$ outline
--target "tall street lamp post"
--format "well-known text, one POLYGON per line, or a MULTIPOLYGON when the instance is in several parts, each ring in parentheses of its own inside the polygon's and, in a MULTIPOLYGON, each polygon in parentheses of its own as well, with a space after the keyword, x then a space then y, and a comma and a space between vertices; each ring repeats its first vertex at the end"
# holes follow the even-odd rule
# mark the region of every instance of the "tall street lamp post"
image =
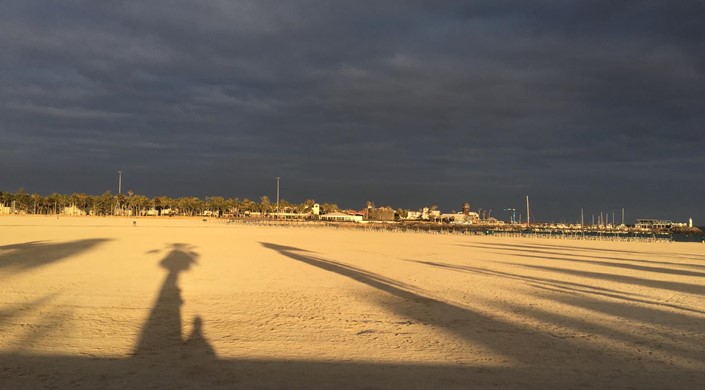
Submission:
POLYGON ((279 188, 280 177, 276 177, 277 182, 276 207, 277 215, 279 212, 279 192, 280 186, 279 188))

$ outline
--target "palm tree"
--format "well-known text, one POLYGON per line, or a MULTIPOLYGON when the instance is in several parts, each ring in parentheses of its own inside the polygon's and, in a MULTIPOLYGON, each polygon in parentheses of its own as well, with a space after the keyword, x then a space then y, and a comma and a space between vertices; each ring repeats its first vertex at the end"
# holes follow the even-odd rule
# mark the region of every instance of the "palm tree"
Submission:
POLYGON ((114 200, 112 193, 109 191, 105 191, 103 194, 94 196, 93 199, 93 211, 95 215, 108 215, 112 214, 114 204, 113 200, 114 200))
POLYGON ((87 212, 90 208, 91 202, 90 197, 84 193, 72 193, 69 197, 72 207, 73 206, 78 210, 83 212, 87 212))
POLYGON ((38 214, 41 209, 43 205, 43 199, 41 195, 37 193, 33 193, 30 197, 31 201, 31 204, 33 208, 33 214, 38 214))
POLYGON ((175 201, 182 213, 183 214, 191 216, 198 215, 202 214, 204 207, 204 203, 199 198, 195 197, 182 197, 175 201))
POLYGON ((241 211, 246 212, 256 211, 256 203, 252 202, 249 198, 244 198, 241 203, 241 211))
POLYGON ((31 200, 30 195, 25 192, 24 188, 19 188, 17 192, 14 194, 14 198, 15 206, 16 210, 22 210, 28 213, 31 200))
POLYGON ((321 211, 324 213, 330 213, 334 212, 339 211, 339 208, 337 204, 331 203, 325 203, 321 205, 321 211))
POLYGON ((280 199, 279 206, 279 211, 282 212, 292 212, 294 209, 294 204, 293 204, 286 200, 282 199, 280 199))
POLYGON ((264 214, 265 214, 271 211, 272 207, 269 197, 265 195, 264 195, 260 197, 260 212, 264 214))
POLYGON ((60 211, 61 201, 62 195, 55 192, 47 196, 45 200, 47 205, 47 214, 49 213, 48 210, 52 210, 53 215, 54 214, 58 214, 60 211))
POLYGON ((145 211, 149 208, 152 202, 149 198, 143 195, 134 195, 131 199, 134 206, 136 215, 144 215, 145 211))
POLYGON ((153 199, 153 204, 158 213, 158 215, 162 215, 162 210, 167 209, 171 209, 173 206, 175 202, 174 200, 167 196, 161 195, 163 196, 158 196, 153 199))
POLYGON ((10 207, 11 206, 13 201, 14 201, 14 194, 13 194, 9 192, 0 192, 0 206, 10 207))
POLYGON ((209 196, 205 198, 205 207, 211 211, 219 217, 222 216, 223 212, 226 207, 226 200, 221 196, 209 196))
POLYGON ((115 197, 115 209, 113 214, 116 215, 124 215, 124 207, 126 203, 126 196, 123 194, 117 194, 115 197))
POLYGON ((229 214, 232 215, 237 215, 240 213, 240 209, 241 205, 239 198, 235 197, 237 198, 228 198, 225 202, 225 206, 227 209, 229 214))

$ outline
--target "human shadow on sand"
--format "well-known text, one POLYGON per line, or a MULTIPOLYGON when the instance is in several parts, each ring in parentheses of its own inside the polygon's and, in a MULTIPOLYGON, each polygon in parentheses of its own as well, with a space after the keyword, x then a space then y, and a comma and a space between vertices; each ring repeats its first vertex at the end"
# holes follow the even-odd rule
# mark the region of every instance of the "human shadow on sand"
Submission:
MULTIPOLYGON (((169 252, 158 264, 168 272, 161 286, 158 296, 147 320, 143 327, 140 337, 134 352, 135 356, 146 355, 156 355, 174 352, 174 349, 179 349, 183 346, 181 311, 183 301, 178 283, 180 274, 189 271, 197 262, 198 255, 186 244, 172 244, 169 252)), ((199 332, 203 321, 199 319, 199 332)))

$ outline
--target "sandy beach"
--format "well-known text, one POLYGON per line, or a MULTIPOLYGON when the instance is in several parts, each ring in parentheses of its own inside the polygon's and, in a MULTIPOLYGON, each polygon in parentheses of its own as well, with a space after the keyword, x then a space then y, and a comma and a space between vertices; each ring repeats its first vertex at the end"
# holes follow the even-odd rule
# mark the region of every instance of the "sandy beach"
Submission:
POLYGON ((0 221, 0 388, 244 388, 357 388, 380 389, 479 388, 575 388, 702 389, 705 382, 705 247, 704 243, 645 243, 355 231, 349 229, 251 226, 214 220, 162 218, 122 218, 31 216, 1 216, 0 221))

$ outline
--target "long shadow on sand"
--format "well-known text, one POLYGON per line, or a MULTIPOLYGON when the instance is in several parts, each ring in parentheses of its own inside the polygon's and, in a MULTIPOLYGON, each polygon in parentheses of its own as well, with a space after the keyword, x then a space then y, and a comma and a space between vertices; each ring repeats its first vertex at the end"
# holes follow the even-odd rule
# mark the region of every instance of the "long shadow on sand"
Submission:
MULTIPOLYGON (((535 308, 528 314, 547 323, 552 323, 578 330, 582 333, 592 333, 640 346, 642 348, 652 344, 658 352, 680 357, 694 361, 700 361, 705 352, 704 348, 690 348, 689 345, 701 345, 698 340, 700 332, 692 325, 704 321, 705 311, 661 301, 643 298, 631 292, 595 287, 588 277, 583 284, 559 279, 533 277, 517 273, 505 272, 470 266, 449 264, 429 261, 407 260, 414 263, 426 265, 446 270, 515 280, 539 289, 546 290, 548 294, 540 294, 540 298, 551 300, 578 308, 600 313, 613 318, 629 319, 653 328, 653 336, 658 336, 658 327, 669 329, 661 340, 655 342, 657 338, 639 336, 631 333, 619 332, 598 323, 589 322, 582 319, 563 316, 559 313, 542 311, 535 308), (673 333, 680 333, 678 345, 670 345, 664 340, 675 337, 673 333)), ((522 311, 522 307, 514 306, 511 310, 522 311)), ((624 290, 630 290, 628 284, 624 290)))
MULTIPOLYGON (((629 251, 573 247, 569 246, 563 247, 551 245, 528 245, 514 244, 475 243, 471 244, 463 244, 458 246, 473 248, 499 250, 510 253, 515 253, 525 257, 528 254, 533 254, 539 256, 547 255, 576 257, 630 262, 634 263, 657 264, 673 268, 676 267, 681 267, 701 270, 705 270, 705 264, 695 264, 691 263, 651 260, 646 260, 623 257, 616 257, 613 253, 624 255, 629 255, 633 254, 644 255, 644 253, 640 253, 629 251), (610 256, 599 256, 594 253, 610 253, 610 256)), ((705 257, 677 255, 676 257, 688 260, 705 260, 705 257)), ((667 258, 675 256, 669 253, 651 252, 651 254, 667 258)))
POLYGON ((642 295, 629 292, 629 286, 625 285, 623 290, 612 289, 597 287, 586 278, 584 283, 570 282, 562 279, 554 278, 541 278, 515 273, 492 270, 484 268, 428 261, 414 260, 406 260, 414 263, 426 265, 447 270, 514 280, 525 283, 533 287, 556 293, 551 299, 586 303, 579 305, 607 314, 629 318, 640 321, 666 323, 676 328, 682 324, 696 320, 705 315, 705 311, 667 302, 649 299, 642 295), (606 301, 602 298, 613 300, 624 301, 627 305, 606 301), (649 307, 641 307, 630 305, 634 303, 651 306, 649 307), (672 309, 691 314, 677 313, 666 309, 672 309), (578 299, 573 300, 574 297, 583 297, 578 299), (589 302, 595 302, 591 306, 589 302), (584 297, 593 297, 593 299, 584 297))
MULTIPOLYGON (((559 245, 545 244, 512 244, 504 243, 500 244, 494 243, 484 243, 482 245, 493 246, 510 247, 524 249, 562 250, 561 251, 568 250, 572 252, 591 252, 591 256, 597 253, 632 255, 652 255, 662 257, 674 256, 674 252, 636 251, 608 248, 599 248, 584 246, 579 246, 564 244, 559 245)), ((681 254, 676 254, 675 256, 680 258, 694 260, 705 260, 705 255, 681 254)))
MULTIPOLYGON (((198 263, 199 255, 185 244, 173 244, 169 252, 159 263, 166 273, 153 307, 142 329, 132 358, 98 358, 86 356, 73 356, 0 353, 0 388, 92 388, 114 389, 137 388, 223 389, 242 388, 286 389, 431 389, 503 388, 509 389, 582 388, 638 388, 642 389, 670 387, 683 389, 700 388, 704 374, 691 369, 633 360, 616 350, 606 349, 580 341, 557 339, 552 335, 475 312, 470 309, 429 297, 414 287, 352 266, 321 257, 304 249, 263 242, 263 246, 289 259, 307 264, 323 272, 331 272, 364 284, 388 297, 375 302, 397 314, 449 332, 468 343, 480 345, 490 349, 508 361, 497 365, 427 364, 321 361, 274 359, 219 358, 202 332, 209 324, 198 316, 193 319, 193 332, 186 338, 181 335, 183 298, 178 277, 198 263)), ((546 312, 546 321, 552 320, 546 312)))
MULTIPOLYGON (((648 266, 636 264, 632 264, 629 262, 643 262, 639 260, 631 260, 609 259, 614 261, 594 260, 579 258, 575 258, 555 256, 545 256, 522 254, 521 257, 526 258, 533 258, 549 260, 556 260, 570 262, 585 263, 600 266, 626 269, 631 270, 649 272, 660 274, 666 274, 699 277, 705 278, 705 272, 699 272, 672 267, 662 267, 648 266)), ((498 252, 493 252, 491 253, 502 254, 498 252)))
POLYGON ((80 253, 88 251, 103 243, 110 239, 96 238, 57 243, 41 241, 35 241, 10 245, 0 246, 0 272, 9 273, 21 272, 27 270, 52 264, 69 258, 80 253))
POLYGON ((503 264, 508 264, 529 269, 542 270, 585 278, 592 278, 612 281, 626 284, 673 291, 674 292, 699 295, 705 295, 705 285, 650 279, 610 273, 587 271, 538 265, 511 263, 508 262, 503 264))
MULTIPOLYGON (((639 373, 646 364, 640 358, 616 350, 608 351, 590 343, 572 339, 557 340, 555 335, 540 331, 534 328, 483 314, 464 307, 425 296, 419 291, 403 284, 352 266, 320 257, 314 253, 298 248, 262 242, 264 247, 274 250, 291 259, 344 276, 399 298, 395 304, 381 299, 378 304, 385 305, 387 309, 418 322, 441 328, 474 345, 480 345, 503 356, 520 371, 527 370, 538 372, 552 369, 577 371, 588 364, 608 375, 616 369, 625 377, 625 372, 639 373)), ((574 327, 598 329, 596 333, 628 342, 636 340, 626 332, 602 326, 601 332, 599 324, 592 324, 536 309, 527 315, 543 322, 556 324, 565 327, 574 327)), ((679 356, 696 359, 702 356, 702 351, 681 354, 682 351, 668 351, 679 356)), ((653 366, 658 370, 659 364, 653 366)))

